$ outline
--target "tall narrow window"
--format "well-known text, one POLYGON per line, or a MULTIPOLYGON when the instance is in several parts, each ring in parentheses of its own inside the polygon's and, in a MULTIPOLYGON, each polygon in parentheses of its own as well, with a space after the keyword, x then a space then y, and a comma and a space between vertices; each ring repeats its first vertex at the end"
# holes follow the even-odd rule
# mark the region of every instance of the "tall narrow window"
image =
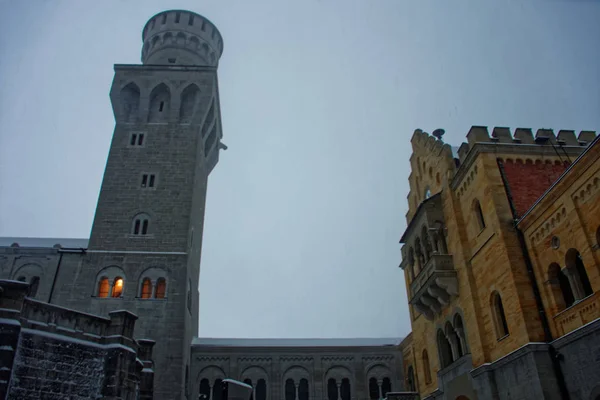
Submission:
POLYGON ((144 134, 138 134, 138 145, 141 146, 143 145, 144 138, 144 134))
POLYGON ((214 382, 213 389, 213 393, 212 400, 227 400, 222 398, 223 389, 222 384, 222 379, 216 379, 214 382))
POLYGON ((135 222, 133 234, 137 235, 141 232, 140 231, 141 220, 136 220, 135 222))
POLYGON ((159 112, 162 112, 164 108, 164 101, 161 101, 159 107, 159 112))
POLYGON ((143 220, 141 233, 142 235, 146 235, 148 232, 148 220, 146 219, 144 220, 143 220))
POLYGON ((124 283, 123 279, 119 277, 115 278, 112 290, 112 297, 115 298, 120 297, 122 296, 124 283))
POLYGON ((176 12, 176 14, 175 23, 179 23, 180 22, 180 18, 181 14, 180 12, 176 12))
POLYGON ((430 365, 427 350, 424 349, 422 353, 422 358, 423 368, 425 381, 426 385, 431 383, 431 376, 430 365))
POLYGON ((382 397, 385 398, 387 397, 387 393, 392 392, 391 381, 389 377, 384 377, 382 383, 382 397))
POLYGON ((298 389, 298 400, 309 400, 309 384, 307 379, 304 378, 300 380, 300 381, 298 389))
POLYGON ((156 285, 155 298, 159 299, 163 299, 165 298, 166 290, 166 282, 165 278, 159 278, 157 281, 156 285))
POLYGON ((287 379, 285 383, 285 400, 296 400, 296 389, 295 384, 293 379, 287 379))
POLYGON ((139 296, 143 299, 147 299, 151 298, 152 294, 152 284, 150 279, 148 278, 144 278, 142 284, 141 292, 141 296, 139 296))
POLYGON ((134 235, 147 235, 149 230, 149 217, 146 213, 141 213, 136 215, 133 220, 131 233, 134 235))
MULTIPOLYGON (((253 386, 252 384, 252 380, 248 378, 245 378, 243 382, 248 385, 253 386)), ((249 400, 253 400, 254 389, 253 389, 249 400)), ((198 399, 201 400, 203 399, 198 399)), ((206 399, 208 400, 208 398, 206 399)))
POLYGON ((148 182, 148 174, 143 174, 142 178, 141 187, 144 188, 147 186, 148 182))
POLYGON ((498 292, 493 292, 492 297, 492 313, 494 318, 496 330, 497 339, 500 339, 509 334, 508 326, 501 297, 498 292))
POLYGON ((210 398, 210 383, 208 379, 204 378, 203 378, 200 383, 199 394, 198 400, 209 400, 210 398))
POLYGON ((35 276, 31 279, 30 284, 28 296, 34 298, 36 295, 38 290, 40 279, 38 276, 35 276))
POLYGON ((594 293, 584 265, 581 255, 577 253, 576 260, 576 266, 577 274, 581 282, 583 291, 583 297, 586 297, 594 293))
POLYGON ((188 25, 192 26, 194 23, 194 15, 192 14, 190 14, 189 18, 188 25))
POLYGON ((166 13, 162 15, 162 19, 161 24, 165 24, 166 22, 167 15, 166 13))
POLYGON ((136 144, 137 138, 137 134, 131 134, 130 143, 131 146, 134 146, 136 144))
POLYGON ((548 269, 548 282, 550 286, 558 312, 559 312, 571 306, 575 300, 573 292, 568 278, 565 273, 557 263, 552 263, 548 269))
POLYGON ((409 366, 407 376, 407 386, 409 391, 414 392, 416 391, 415 379, 413 367, 411 366, 409 366))
POLYGON ((376 378, 372 376, 369 380, 369 398, 372 400, 378 400, 379 398, 379 386, 376 378))
POLYGON ((338 389, 336 380, 334 378, 330 378, 327 384, 327 388, 328 400, 338 400, 338 389))
POLYGON ((155 181, 155 175, 153 174, 151 174, 149 178, 149 184, 148 184, 150 188, 154 187, 155 181))
POLYGON ((266 400, 267 398, 267 390, 266 381, 263 379, 259 379, 257 383, 255 394, 256 394, 256 400, 266 400))
POLYGON ((340 389, 340 396, 341 400, 351 400, 351 387, 350 380, 347 378, 343 378, 341 382, 340 389))
POLYGON ((108 278, 101 278, 98 284, 98 297, 103 298, 104 298, 108 297, 109 293, 109 287, 110 287, 108 278))
POLYGON ((484 217, 480 203, 478 200, 475 200, 473 204, 473 208, 477 222, 479 230, 483 230, 486 226, 484 217))

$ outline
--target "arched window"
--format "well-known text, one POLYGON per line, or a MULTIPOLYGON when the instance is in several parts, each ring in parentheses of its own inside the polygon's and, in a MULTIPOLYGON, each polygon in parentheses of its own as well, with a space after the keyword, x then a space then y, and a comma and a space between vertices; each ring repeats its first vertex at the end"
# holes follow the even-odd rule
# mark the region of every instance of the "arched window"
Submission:
POLYGON ((190 123, 195 115, 197 107, 199 96, 199 89, 195 84, 191 84, 182 91, 181 98, 180 113, 179 117, 181 123, 190 123))
POLYGON ((379 398, 379 388, 377 380, 374 376, 369 379, 369 398, 372 400, 378 400, 379 398))
POLYGON ((150 102, 148 118, 148 122, 152 123, 163 122, 168 121, 168 112, 170 109, 169 105, 170 101, 170 90, 163 82, 155 87, 152 91, 150 95, 150 102))
POLYGON ((414 371, 412 366, 409 366, 407 373, 407 387, 408 391, 412 392, 416 392, 416 388, 415 381, 414 371))
POLYGON ((102 278, 101 278, 98 284, 98 290, 97 297, 104 298, 108 297, 109 293, 109 290, 110 286, 108 278, 104 277, 102 278))
POLYGON ((460 355, 468 353, 467 340, 466 334, 463 323, 461 315, 457 313, 454 317, 453 326, 457 336, 460 347, 460 355))
POLYGON ((328 400, 338 400, 338 389, 336 380, 334 378, 330 378, 327 384, 327 388, 328 400))
POLYGON ((303 378, 300 381, 298 389, 298 400, 309 400, 309 384, 307 379, 303 378))
POLYGON ((440 363, 441 368, 444 368, 448 366, 453 363, 454 359, 453 358, 452 350, 450 344, 443 331, 439 328, 437 335, 437 340, 440 363))
POLYGON ((503 305, 501 297, 499 293, 495 291, 492 295, 491 301, 492 313, 496 330, 497 339, 500 339, 509 334, 508 326, 503 305))
POLYGON ((191 279, 188 280, 187 297, 187 301, 186 299, 188 311, 191 313, 192 309, 192 303, 191 286, 192 286, 191 279))
POLYGON ((144 278, 142 284, 140 297, 143 299, 147 299, 151 298, 152 294, 152 284, 150 279, 148 278, 144 278))
POLYGON ((120 277, 116 277, 113 284, 111 297, 115 298, 120 297, 122 296, 124 287, 124 280, 120 277))
POLYGON ((267 398, 267 388, 266 381, 263 379, 259 379, 257 383, 255 394, 256 394, 256 400, 266 400, 267 398))
POLYGON ((133 220, 131 233, 134 235, 147 235, 149 231, 149 222, 150 218, 148 214, 142 213, 136 215, 133 220))
POLYGON ((208 379, 204 378, 205 379, 202 379, 200 383, 199 394, 198 400, 209 400, 210 398, 210 383, 208 379))
POLYGON ((484 217, 480 203, 478 200, 474 200, 473 207, 473 211, 475 214, 475 216, 479 230, 479 231, 483 230, 486 226, 484 217))
POLYGON ((408 253, 409 273, 411 282, 414 279, 416 275, 415 272, 415 260, 414 251, 412 247, 410 247, 408 253))
POLYGON ((135 83, 131 82, 122 89, 120 93, 120 97, 122 108, 122 114, 124 121, 131 122, 135 122, 138 112, 139 108, 140 96, 140 92, 139 88, 135 83))
POLYGON ((288 378, 285 383, 285 400, 296 400, 296 389, 295 384, 293 379, 289 378, 288 378))
POLYGON ((213 395, 212 400, 227 400, 222 398, 223 389, 222 380, 223 379, 218 378, 214 380, 213 391, 213 395))
POLYGON ((159 278, 157 281, 156 285, 155 298, 159 299, 163 299, 165 298, 166 290, 166 282, 165 278, 159 278))
POLYGON ((548 280, 555 302, 559 312, 570 306, 574 303, 574 296, 568 278, 557 263, 553 263, 549 266, 548 273, 548 280))
MULTIPOLYGON (((248 378, 245 378, 243 382, 248 385, 252 386, 252 380, 248 378)), ((250 396, 250 400, 253 400, 254 389, 253 389, 251 394, 250 396)), ((206 399, 208 400, 208 398, 206 399)))
POLYGON ((391 392, 392 390, 391 381, 389 377, 384 377, 382 383, 382 397, 385 398, 387 397, 387 393, 391 392))
POLYGON ((570 248, 565 255, 567 274, 571 277, 570 281, 572 290, 575 296, 575 299, 580 300, 594 293, 587 274, 586 269, 580 254, 576 249, 570 248))
POLYGON ((426 385, 431 383, 431 376, 430 365, 427 351, 425 348, 422 353, 422 357, 423 369, 425 381, 426 385))
POLYGON ((38 290, 40 279, 38 276, 34 276, 31 280, 30 282, 30 286, 28 296, 32 298, 34 298, 36 295, 38 290))
POLYGON ((421 235, 426 258, 427 259, 429 259, 433 250, 430 238, 426 227, 424 226, 423 225, 421 235))
POLYGON ((340 391, 340 396, 341 400, 351 400, 351 387, 350 380, 347 378, 343 378, 341 382, 340 391))

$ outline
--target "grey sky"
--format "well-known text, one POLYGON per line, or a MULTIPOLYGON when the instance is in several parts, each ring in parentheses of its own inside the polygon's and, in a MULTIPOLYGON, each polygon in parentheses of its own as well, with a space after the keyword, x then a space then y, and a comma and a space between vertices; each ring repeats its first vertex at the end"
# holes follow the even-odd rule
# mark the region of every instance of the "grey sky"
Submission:
POLYGON ((140 63, 142 25, 155 13, 170 8, 190 9, 211 19, 223 35, 225 46, 219 69, 224 141, 229 147, 210 177, 202 263, 200 332, 202 336, 287 337, 403 336, 410 331, 398 241, 404 229, 411 135, 414 129, 446 128, 445 141, 458 145, 472 124, 581 130, 600 128, 600 1, 359 1, 301 0, 176 1, 0 0, 3 19, 0 29, 0 236, 88 237, 114 125, 108 94, 115 63, 140 63))

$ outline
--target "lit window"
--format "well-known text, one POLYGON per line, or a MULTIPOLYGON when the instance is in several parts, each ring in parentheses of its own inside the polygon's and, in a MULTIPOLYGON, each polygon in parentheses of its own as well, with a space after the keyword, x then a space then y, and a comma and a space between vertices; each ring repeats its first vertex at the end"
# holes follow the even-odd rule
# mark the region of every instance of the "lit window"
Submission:
POLYGON ((116 278, 115 278, 113 287, 112 292, 112 296, 113 298, 120 297, 122 296, 124 283, 123 279, 119 277, 118 277, 116 278))
POLYGON ((98 288, 98 297, 104 298, 109 296, 109 282, 108 278, 103 278, 99 281, 98 288))
POLYGON ((144 278, 142 285, 141 294, 141 298, 143 299, 147 299, 151 298, 152 292, 152 287, 151 280, 148 278, 144 278))
POLYGON ((156 285, 156 289, 155 298, 159 299, 163 299, 165 298, 166 290, 166 280, 163 278, 159 278, 156 285))

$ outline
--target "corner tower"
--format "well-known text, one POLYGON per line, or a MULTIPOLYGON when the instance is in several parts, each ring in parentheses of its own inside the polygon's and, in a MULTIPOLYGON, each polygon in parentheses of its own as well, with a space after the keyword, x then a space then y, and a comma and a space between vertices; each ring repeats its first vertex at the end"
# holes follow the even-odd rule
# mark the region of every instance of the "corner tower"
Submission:
MULTIPOLYGON (((198 280, 208 176, 218 161, 222 135, 217 78, 217 66, 224 47, 221 34, 209 20, 195 13, 181 10, 160 12, 149 20, 143 30, 142 65, 115 65, 115 74, 110 93, 116 124, 101 188, 84 267, 86 280, 94 282, 88 311, 103 314, 116 309, 126 309, 138 313, 135 337, 156 339, 155 372, 155 399, 178 399, 186 397, 191 339, 198 333, 198 280)), ((82 304, 75 294, 66 302, 82 304)))

